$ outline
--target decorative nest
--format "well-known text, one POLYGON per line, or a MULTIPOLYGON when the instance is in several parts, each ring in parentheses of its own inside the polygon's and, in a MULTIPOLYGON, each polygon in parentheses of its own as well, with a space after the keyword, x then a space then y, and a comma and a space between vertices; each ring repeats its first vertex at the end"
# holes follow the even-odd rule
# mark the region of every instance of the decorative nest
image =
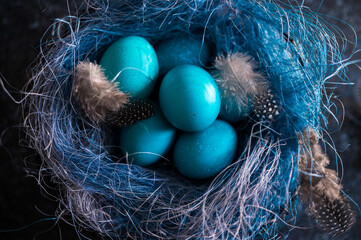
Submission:
POLYGON ((68 17, 57 21, 53 27, 58 36, 44 45, 24 106, 27 113, 25 123, 30 145, 38 151, 44 162, 41 173, 51 175, 54 181, 62 186, 61 206, 71 213, 75 223, 92 229, 113 239, 225 239, 277 238, 280 226, 295 224, 298 185, 299 137, 305 129, 313 128, 318 132, 322 121, 327 119, 329 99, 323 89, 330 76, 343 75, 341 57, 334 33, 329 30, 317 14, 295 3, 285 4, 275 0, 222 0, 218 1, 190 0, 158 1, 89 0, 86 14, 79 17, 68 17), (191 182, 170 167, 164 166, 155 169, 129 164, 120 159, 113 147, 117 132, 106 124, 97 123, 88 118, 73 96, 72 87, 76 66, 81 61, 99 62, 100 58, 107 47, 122 36, 136 35, 143 37, 153 44, 160 40, 180 34, 201 34, 211 45, 215 56, 243 52, 255 60, 257 71, 264 76, 269 93, 257 97, 258 107, 248 120, 239 125, 239 138, 243 141, 239 145, 237 160, 210 182, 191 182), (270 97, 277 103, 278 112, 270 118, 262 115, 264 109, 262 105, 270 97))

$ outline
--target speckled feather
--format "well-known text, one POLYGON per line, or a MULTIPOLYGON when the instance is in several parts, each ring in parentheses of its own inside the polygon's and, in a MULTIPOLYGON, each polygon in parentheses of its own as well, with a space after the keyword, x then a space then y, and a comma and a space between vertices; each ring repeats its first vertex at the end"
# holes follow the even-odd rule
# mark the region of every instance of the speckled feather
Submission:
POLYGON ((354 212, 349 203, 349 201, 341 192, 342 186, 336 172, 332 169, 328 169, 329 160, 326 154, 322 153, 321 147, 318 142, 318 135, 316 131, 312 129, 306 129, 303 134, 299 136, 300 151, 301 151, 299 163, 300 177, 301 182, 299 190, 302 202, 307 206, 307 211, 309 215, 313 216, 323 230, 331 235, 335 236, 343 233, 353 226, 356 220, 354 212))
MULTIPOLYGON (((355 214, 350 205, 345 197, 340 198, 342 199, 331 201, 328 197, 323 197, 316 205, 312 207, 315 214, 315 220, 319 223, 321 228, 326 232, 327 232, 334 237, 341 234, 345 232, 349 229, 354 225, 356 221, 355 214)), ((315 204, 315 202, 312 203, 315 204)))
POLYGON ((265 93, 263 92, 257 95, 255 100, 254 103, 254 108, 255 114, 257 119, 263 119, 261 120, 271 121, 275 120, 278 115, 280 114, 279 110, 279 106, 276 100, 274 95, 270 89, 265 93))
POLYGON ((126 104, 121 108, 117 111, 111 111, 107 112, 105 119, 107 122, 117 126, 120 127, 128 126, 133 124, 138 121, 146 119, 154 115, 155 111, 155 106, 151 103, 149 101, 143 100, 132 100, 126 104))

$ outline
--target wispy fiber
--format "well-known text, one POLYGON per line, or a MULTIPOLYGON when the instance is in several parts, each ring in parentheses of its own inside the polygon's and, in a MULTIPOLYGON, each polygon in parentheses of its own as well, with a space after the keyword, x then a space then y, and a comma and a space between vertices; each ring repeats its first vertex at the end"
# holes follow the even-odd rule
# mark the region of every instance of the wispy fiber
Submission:
POLYGON ((69 17, 57 20, 54 26, 55 39, 44 43, 37 68, 29 85, 30 89, 24 106, 26 110, 25 123, 29 143, 40 155, 43 161, 39 179, 48 173, 62 189, 60 211, 72 214, 74 223, 94 230, 113 239, 227 239, 277 239, 287 236, 279 234, 280 225, 292 225, 295 221, 295 211, 298 170, 298 143, 297 134, 307 127, 318 129, 322 120, 326 120, 331 98, 324 92, 326 81, 332 76, 337 75, 341 81, 344 77, 342 54, 338 49, 335 33, 329 29, 318 15, 292 1, 292 6, 273 0, 222 0, 218 1, 192 0, 136 0, 132 1, 114 0, 87 0, 91 12, 79 17, 69 17), (71 91, 77 64, 88 59, 94 62, 99 60, 103 51, 113 42, 123 36, 136 35, 144 37, 153 44, 166 37, 201 32, 213 50, 215 56, 225 53, 243 52, 253 58, 279 103, 279 118, 266 126, 263 121, 256 122, 252 121, 243 129, 246 133, 239 138, 247 143, 238 145, 239 159, 210 183, 195 184, 167 168, 150 169, 127 164, 126 157, 120 159, 112 155, 114 147, 111 139, 119 137, 103 126, 86 118, 73 97, 71 91), (284 33, 293 39, 293 43, 284 37, 284 33))

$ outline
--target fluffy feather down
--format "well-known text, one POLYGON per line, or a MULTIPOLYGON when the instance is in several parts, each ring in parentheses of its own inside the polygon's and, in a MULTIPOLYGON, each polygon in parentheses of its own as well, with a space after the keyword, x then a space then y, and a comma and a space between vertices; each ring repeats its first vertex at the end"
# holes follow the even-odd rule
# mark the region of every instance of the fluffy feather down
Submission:
POLYGON ((301 152, 299 162, 299 168, 301 171, 301 188, 300 190, 302 195, 303 201, 307 201, 311 199, 315 201, 320 198, 324 195, 331 200, 337 200, 341 198, 341 192, 342 186, 338 177, 335 171, 327 168, 329 161, 327 155, 322 152, 321 147, 318 142, 318 136, 315 130, 311 129, 307 129, 302 136, 299 136, 299 143, 301 152))
POLYGON ((79 102, 86 113, 91 119, 97 122, 104 121, 108 112, 116 112, 127 103, 129 99, 129 95, 119 90, 116 83, 110 82, 105 76, 100 66, 100 65, 88 61, 78 63, 75 74, 72 91, 75 97, 79 102))
POLYGON ((216 58, 214 66, 215 70, 213 76, 220 90, 223 102, 224 102, 226 110, 235 109, 235 107, 240 111, 250 108, 250 103, 257 101, 257 96, 264 94, 267 94, 268 89, 268 85, 264 77, 259 73, 255 71, 256 65, 251 57, 239 52, 229 53, 225 56, 221 55, 216 58))

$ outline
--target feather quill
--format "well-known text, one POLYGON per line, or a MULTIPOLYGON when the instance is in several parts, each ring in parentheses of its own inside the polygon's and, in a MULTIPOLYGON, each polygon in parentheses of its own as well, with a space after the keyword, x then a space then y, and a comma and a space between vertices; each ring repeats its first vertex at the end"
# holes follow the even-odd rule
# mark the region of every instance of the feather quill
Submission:
POLYGON ((88 61, 84 62, 80 62, 76 67, 72 90, 74 96, 78 101, 88 116, 93 120, 97 122, 104 121, 108 112, 118 112, 121 107, 128 103, 129 99, 129 95, 119 90, 116 83, 108 81, 99 65, 88 61))

